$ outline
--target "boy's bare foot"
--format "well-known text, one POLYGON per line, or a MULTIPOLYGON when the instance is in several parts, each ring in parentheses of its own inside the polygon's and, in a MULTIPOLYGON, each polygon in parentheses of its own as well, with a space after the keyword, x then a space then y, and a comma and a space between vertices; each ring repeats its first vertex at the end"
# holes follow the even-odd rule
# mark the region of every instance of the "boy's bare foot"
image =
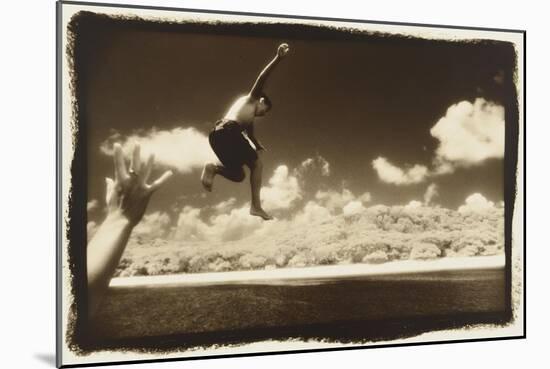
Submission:
POLYGON ((250 210, 250 214, 254 216, 258 216, 265 220, 272 220, 273 218, 272 216, 266 213, 263 209, 251 207, 250 210))
POLYGON ((211 163, 204 165, 204 167, 201 176, 201 181, 204 188, 209 192, 213 191, 212 190, 213 181, 215 173, 215 165, 211 163))

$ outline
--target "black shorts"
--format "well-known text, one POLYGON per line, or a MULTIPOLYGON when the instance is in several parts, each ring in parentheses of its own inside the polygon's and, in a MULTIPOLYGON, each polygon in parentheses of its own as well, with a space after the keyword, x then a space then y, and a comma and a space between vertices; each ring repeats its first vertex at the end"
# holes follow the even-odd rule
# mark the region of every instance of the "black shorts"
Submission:
POLYGON ((212 130, 209 135, 209 142, 214 152, 222 164, 227 167, 241 167, 244 165, 252 165, 258 158, 256 151, 247 139, 243 136, 241 127, 237 122, 225 120, 216 121, 216 126, 222 126, 222 128, 212 130))

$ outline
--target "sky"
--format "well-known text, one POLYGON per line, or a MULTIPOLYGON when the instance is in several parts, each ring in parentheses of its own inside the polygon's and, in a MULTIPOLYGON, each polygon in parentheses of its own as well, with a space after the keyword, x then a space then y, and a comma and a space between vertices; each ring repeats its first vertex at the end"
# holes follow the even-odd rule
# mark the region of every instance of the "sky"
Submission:
MULTIPOLYGON (((194 217, 204 222, 245 209, 250 198, 248 178, 242 183, 233 183, 217 176, 212 193, 206 193, 199 182, 202 165, 214 157, 207 143, 207 135, 216 120, 221 118, 234 99, 249 91, 258 73, 274 55, 279 44, 287 41, 291 51, 272 73, 265 90, 273 102, 273 110, 256 122, 256 135, 265 147, 263 200, 265 209, 279 218, 290 219, 313 205, 339 212, 363 206, 422 204, 457 209, 473 198, 482 206, 503 202, 504 154, 504 136, 510 113, 505 102, 512 100, 513 49, 506 43, 469 42, 441 42, 376 35, 359 35, 333 30, 303 29, 281 24, 270 26, 191 26, 118 20, 86 15, 78 23, 76 58, 77 86, 81 121, 87 132, 89 209, 100 209, 104 203, 104 178, 112 175, 112 144, 119 141, 128 153, 133 142, 140 142, 143 154, 154 153, 158 162, 153 177, 170 168, 176 174, 152 198, 148 212, 177 226, 183 218, 194 217)), ((92 210, 88 217, 97 223, 103 214, 92 210)))

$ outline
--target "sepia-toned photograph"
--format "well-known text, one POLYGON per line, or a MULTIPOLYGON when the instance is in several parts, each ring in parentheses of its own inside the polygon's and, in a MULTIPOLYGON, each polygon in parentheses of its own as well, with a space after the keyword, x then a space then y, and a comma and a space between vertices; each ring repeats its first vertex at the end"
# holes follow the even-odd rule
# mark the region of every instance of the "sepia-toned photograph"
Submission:
POLYGON ((331 350, 524 337, 523 255, 524 31, 323 19, 60 2, 58 6, 58 289, 57 366, 331 350))

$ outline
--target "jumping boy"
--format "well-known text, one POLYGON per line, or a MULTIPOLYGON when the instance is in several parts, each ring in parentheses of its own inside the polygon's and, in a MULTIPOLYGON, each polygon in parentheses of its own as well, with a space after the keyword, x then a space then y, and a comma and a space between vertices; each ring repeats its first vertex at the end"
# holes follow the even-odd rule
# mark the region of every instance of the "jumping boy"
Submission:
POLYGON ((215 128, 209 133, 209 143, 221 163, 208 163, 204 166, 200 180, 207 191, 211 191, 214 177, 218 174, 234 182, 240 182, 244 180, 245 176, 243 165, 249 166, 250 171, 251 201, 250 214, 268 220, 273 218, 264 211, 261 205, 260 194, 262 179, 262 169, 261 152, 266 150, 254 135, 254 124, 255 118, 264 116, 271 108, 271 103, 263 90, 268 77, 276 65, 285 57, 289 50, 288 44, 284 43, 278 47, 277 54, 261 72, 248 95, 240 97, 235 101, 222 119, 216 122, 215 128))

